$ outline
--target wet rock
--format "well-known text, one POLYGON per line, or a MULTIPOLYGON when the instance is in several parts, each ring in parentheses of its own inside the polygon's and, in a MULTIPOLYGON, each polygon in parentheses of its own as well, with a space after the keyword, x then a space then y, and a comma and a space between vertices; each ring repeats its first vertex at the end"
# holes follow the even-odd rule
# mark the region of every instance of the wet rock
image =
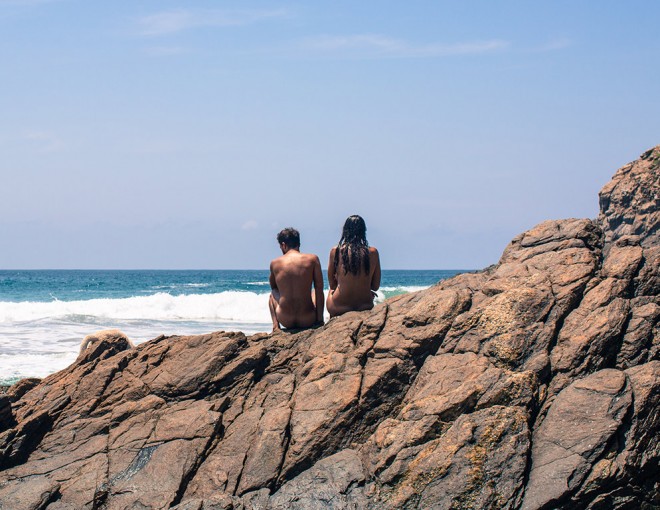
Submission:
POLYGON ((40 383, 42 379, 36 378, 25 378, 15 383, 15 384, 8 388, 6 393, 12 402, 14 402, 20 399, 29 391, 40 383))

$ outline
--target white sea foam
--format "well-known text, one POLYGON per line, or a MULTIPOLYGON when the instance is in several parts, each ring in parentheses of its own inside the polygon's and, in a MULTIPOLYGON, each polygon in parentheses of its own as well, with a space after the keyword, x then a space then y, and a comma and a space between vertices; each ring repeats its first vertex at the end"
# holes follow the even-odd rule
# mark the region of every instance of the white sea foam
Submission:
MULTIPOLYGON (((96 299, 71 301, 29 302, 0 302, 0 383, 7 383, 23 377, 42 377, 67 367, 75 360, 83 337, 97 330, 115 328, 122 330, 137 344, 156 337, 161 334, 172 335, 199 334, 222 330, 242 331, 247 334, 270 330, 270 316, 268 310, 268 293, 227 291, 214 294, 194 294, 174 296, 164 293, 119 299, 96 299)), ((413 292, 425 287, 381 287, 376 301, 380 302, 393 293, 413 292)))
POLYGON ((0 384, 10 384, 20 379, 27 377, 37 377, 42 378, 55 372, 64 369, 74 362, 77 356, 77 350, 71 350, 68 352, 55 355, 50 355, 42 353, 33 353, 13 355, 8 355, 0 354, 0 384))
MULTIPOLYGON (((54 300, 49 302, 0 302, 0 323, 23 322, 44 319, 69 318, 82 317, 86 318, 95 317, 102 319, 136 320, 141 319, 152 320, 237 321, 247 323, 269 323, 268 300, 268 293, 233 291, 211 294, 187 294, 174 296, 163 292, 147 296, 137 296, 119 299, 98 299, 67 301, 54 300)), ((386 293, 396 292, 401 293, 418 291, 426 287, 381 287, 378 293, 379 300, 383 300, 386 293)))
POLYGON ((67 367, 76 359, 81 341, 85 336, 97 330, 115 328, 119 329, 128 335, 134 343, 139 344, 163 334, 176 335, 204 334, 214 331, 241 331, 247 335, 270 330, 270 321, 261 323, 210 320, 206 321, 159 320, 128 320, 104 319, 87 316, 71 316, 64 319, 47 319, 18 323, 0 323, 0 384, 11 383, 18 379, 26 377, 43 377, 67 367))
POLYGON ((393 292, 408 293, 423 290, 428 288, 428 286, 386 286, 384 287, 380 287, 379 291, 388 292, 393 292))
POLYGON ((377 296, 375 300, 378 303, 382 302, 386 299, 395 295, 409 293, 414 292, 428 288, 427 286, 386 286, 380 288, 376 293, 377 296))
POLYGON ((212 295, 174 296, 164 295, 118 299, 40 303, 0 303, 0 384, 9 383, 24 377, 42 377, 67 367, 76 359, 81 340, 87 335, 102 329, 119 329, 128 335, 134 343, 138 344, 161 335, 179 335, 202 334, 214 331, 241 331, 247 335, 269 330, 271 326, 267 303, 268 295, 235 292, 212 295))
POLYGON ((228 291, 215 294, 195 294, 174 296, 164 293, 119 299, 99 299, 68 301, 32 302, 0 302, 0 383, 23 377, 42 377, 66 367, 75 360, 82 337, 100 329, 117 328, 123 331, 137 344, 162 334, 173 335, 198 334, 221 330, 242 331, 247 334, 270 330, 270 319, 267 293, 228 291))
POLYGON ((159 293, 148 296, 138 296, 120 299, 98 299, 69 301, 31 302, 0 302, 0 323, 32 321, 47 318, 63 318, 77 316, 113 319, 184 320, 211 320, 253 322, 269 322, 268 301, 268 294, 248 292, 227 291, 214 294, 194 294, 174 296, 166 293, 159 293))

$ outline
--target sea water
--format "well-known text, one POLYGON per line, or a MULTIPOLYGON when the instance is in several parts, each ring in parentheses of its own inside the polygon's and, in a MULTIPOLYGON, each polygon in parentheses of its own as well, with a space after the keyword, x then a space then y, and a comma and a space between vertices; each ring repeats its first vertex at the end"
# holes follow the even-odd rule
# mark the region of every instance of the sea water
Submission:
MULTIPOLYGON (((215 331, 241 331, 247 334, 270 331, 271 323, 268 308, 269 285, 267 270, 141 270, 129 271, 107 270, 0 270, 0 384, 10 384, 23 377, 42 377, 66 367, 75 360, 83 337, 101 329, 120 329, 137 344, 162 335, 181 335, 207 333, 215 331)), ((461 272, 457 270, 384 270, 378 302, 397 294, 421 290, 461 272)))

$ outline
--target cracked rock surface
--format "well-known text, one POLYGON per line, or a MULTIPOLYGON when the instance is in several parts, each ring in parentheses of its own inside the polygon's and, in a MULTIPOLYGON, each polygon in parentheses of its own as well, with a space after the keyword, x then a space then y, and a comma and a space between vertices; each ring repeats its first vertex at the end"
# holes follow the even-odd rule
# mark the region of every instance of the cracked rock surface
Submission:
POLYGON ((312 331, 254 335, 220 332, 198 336, 157 338, 132 349, 109 338, 86 350, 72 366, 43 380, 22 380, 0 397, 0 510, 161 509, 185 510, 470 508, 543 509, 660 508, 660 233, 660 146, 620 169, 601 192, 599 218, 547 221, 516 237, 506 248, 499 263, 483 271, 454 277, 424 291, 395 297, 367 312, 345 314, 312 331))

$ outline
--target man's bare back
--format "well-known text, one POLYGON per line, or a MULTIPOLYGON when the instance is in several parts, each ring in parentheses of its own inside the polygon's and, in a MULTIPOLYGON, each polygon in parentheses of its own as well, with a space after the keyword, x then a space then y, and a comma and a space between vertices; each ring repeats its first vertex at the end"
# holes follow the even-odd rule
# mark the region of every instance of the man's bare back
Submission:
POLYGON ((285 242, 280 242, 280 247, 283 252, 282 256, 272 261, 270 267, 270 283, 272 290, 269 304, 273 323, 273 331, 280 329, 280 324, 286 328, 306 328, 323 322, 324 299, 323 288, 323 279, 320 262, 316 255, 299 253, 299 238, 295 229, 286 229, 279 234, 292 230, 295 234, 293 241, 285 237, 285 242), (312 284, 315 288, 312 294, 312 284), (287 242, 291 243, 295 246, 290 246, 287 242))

